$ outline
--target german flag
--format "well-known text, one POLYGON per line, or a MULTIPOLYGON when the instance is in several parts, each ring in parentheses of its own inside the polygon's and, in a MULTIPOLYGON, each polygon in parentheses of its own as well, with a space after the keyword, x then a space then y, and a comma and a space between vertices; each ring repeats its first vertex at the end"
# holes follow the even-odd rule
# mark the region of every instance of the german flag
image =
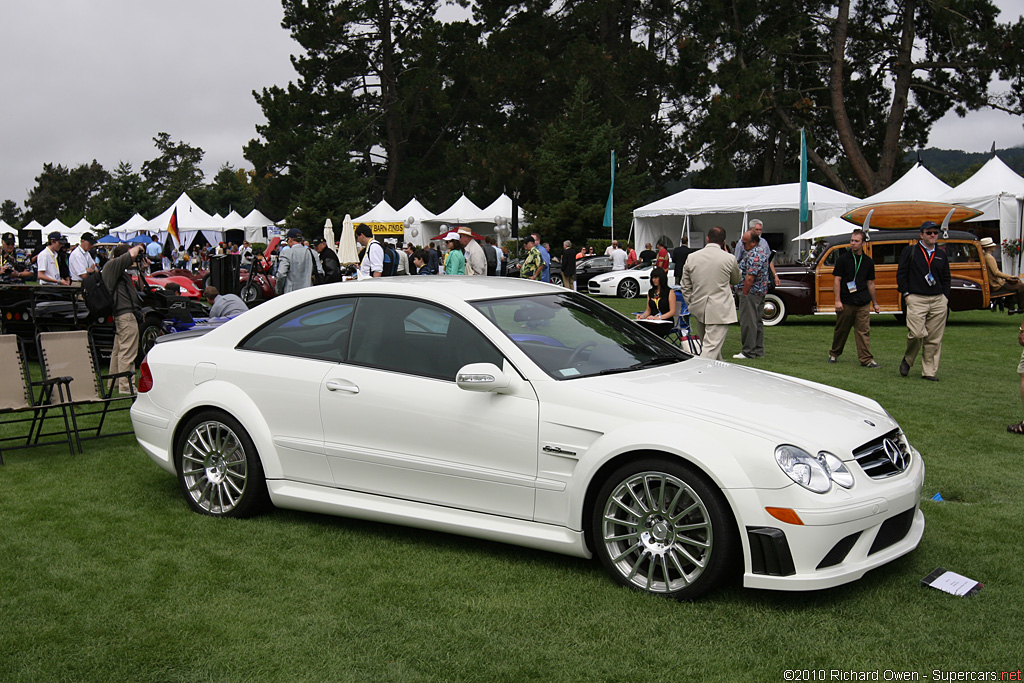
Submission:
POLYGON ((176 211, 176 206, 169 221, 167 231, 173 239, 176 246, 180 246, 179 232, 176 211))

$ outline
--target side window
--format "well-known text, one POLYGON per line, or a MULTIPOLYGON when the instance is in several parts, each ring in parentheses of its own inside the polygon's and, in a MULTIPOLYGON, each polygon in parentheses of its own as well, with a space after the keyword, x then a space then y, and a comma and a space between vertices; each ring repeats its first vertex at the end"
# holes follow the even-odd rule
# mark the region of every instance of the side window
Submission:
POLYGON ((820 265, 828 267, 834 267, 837 259, 848 247, 841 246, 833 249, 826 254, 820 265))
POLYGON ((881 242, 879 243, 871 242, 871 256, 876 266, 879 265, 897 265, 903 250, 907 247, 907 242, 881 242))
POLYGON ((961 263, 980 262, 977 247, 975 244, 963 242, 951 242, 938 245, 946 252, 950 264, 961 263))
POLYGON ((405 373, 455 381, 456 372, 467 363, 488 362, 501 366, 502 357, 492 344, 476 329, 459 316, 445 309, 430 303, 408 299, 366 296, 360 298, 355 317, 348 362, 405 373))
POLYGON ((238 348, 254 351, 340 362, 344 356, 348 343, 355 306, 355 298, 335 298, 312 302, 271 321, 251 334, 240 344, 238 348))

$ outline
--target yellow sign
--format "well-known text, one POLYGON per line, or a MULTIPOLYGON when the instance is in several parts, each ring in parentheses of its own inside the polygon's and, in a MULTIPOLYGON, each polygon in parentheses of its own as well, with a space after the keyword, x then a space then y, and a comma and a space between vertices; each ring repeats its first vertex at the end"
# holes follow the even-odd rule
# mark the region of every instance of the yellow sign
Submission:
POLYGON ((369 222, 363 224, 367 225, 372 231, 374 235, 404 235, 404 223, 400 222, 369 222))

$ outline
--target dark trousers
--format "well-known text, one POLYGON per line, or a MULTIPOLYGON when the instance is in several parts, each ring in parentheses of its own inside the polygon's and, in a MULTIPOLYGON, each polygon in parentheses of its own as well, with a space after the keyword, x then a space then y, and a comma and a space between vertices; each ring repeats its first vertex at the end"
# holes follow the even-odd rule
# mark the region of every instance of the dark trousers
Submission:
POLYGON ((745 295, 741 293, 739 297, 739 320, 741 327, 742 353, 748 357, 764 357, 765 353, 763 338, 763 308, 765 295, 752 293, 745 295))
POLYGON ((1019 281, 1012 281, 1008 280, 997 290, 992 291, 991 294, 1000 294, 1008 292, 1013 292, 1015 296, 1017 309, 1024 309, 1024 285, 1019 281))
POLYGON ((870 336, 870 304, 860 305, 843 304, 843 311, 838 313, 830 355, 837 357, 841 355, 844 349, 850 330, 854 330, 856 344, 859 362, 863 365, 872 361, 873 357, 869 350, 870 336))

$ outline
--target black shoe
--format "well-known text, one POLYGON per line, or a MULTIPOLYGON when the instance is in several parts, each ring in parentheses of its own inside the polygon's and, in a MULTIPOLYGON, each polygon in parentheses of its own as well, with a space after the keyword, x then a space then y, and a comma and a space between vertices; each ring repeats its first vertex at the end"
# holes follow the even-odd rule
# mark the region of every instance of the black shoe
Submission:
POLYGON ((899 373, 904 377, 908 376, 910 370, 910 366, 904 358, 901 362, 899 369, 899 373))
POLYGON ((936 376, 932 376, 922 375, 922 379, 925 380, 934 382, 938 382, 939 381, 937 377, 936 376))

